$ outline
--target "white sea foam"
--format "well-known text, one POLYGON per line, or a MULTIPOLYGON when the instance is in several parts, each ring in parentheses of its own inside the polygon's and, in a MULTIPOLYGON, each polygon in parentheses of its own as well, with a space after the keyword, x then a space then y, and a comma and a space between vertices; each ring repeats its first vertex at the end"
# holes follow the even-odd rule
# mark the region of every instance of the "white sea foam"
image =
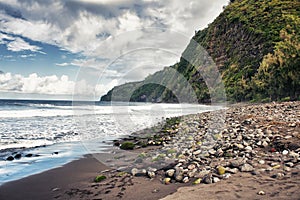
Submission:
MULTIPOLYGON (((12 162, 4 161, 5 157, 0 160, 0 184, 7 181, 16 179, 54 167, 56 167, 88 152, 92 153, 99 152, 105 145, 103 141, 113 139, 156 124, 164 118, 196 113, 222 108, 202 105, 180 104, 113 104, 111 105, 76 105, 72 106, 68 105, 34 104, 22 105, 22 110, 13 105, 11 109, 6 105, 2 111, 0 105, 0 150, 25 147, 26 148, 44 145, 48 145, 44 150, 40 149, 37 153, 43 156, 32 158, 24 158, 12 162), (60 150, 59 156, 53 156, 50 152, 60 150), (78 142, 85 145, 86 151, 83 151, 78 142), (81 142, 86 140, 95 142, 94 146, 87 142, 81 142)), ((29 150, 34 152, 35 150, 29 150)))

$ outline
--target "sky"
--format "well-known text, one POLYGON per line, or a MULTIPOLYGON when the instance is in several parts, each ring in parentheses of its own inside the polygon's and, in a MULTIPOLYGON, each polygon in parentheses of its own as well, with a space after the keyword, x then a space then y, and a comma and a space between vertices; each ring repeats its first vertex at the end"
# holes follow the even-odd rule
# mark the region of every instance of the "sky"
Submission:
POLYGON ((214 20, 223 10, 223 6, 228 4, 228 0, 145 0, 6 0, 0 0, 0 99, 57 99, 98 100, 100 96, 104 94, 113 87, 120 84, 133 81, 140 81, 148 75, 174 64, 179 61, 181 54, 196 31, 201 30, 214 20))

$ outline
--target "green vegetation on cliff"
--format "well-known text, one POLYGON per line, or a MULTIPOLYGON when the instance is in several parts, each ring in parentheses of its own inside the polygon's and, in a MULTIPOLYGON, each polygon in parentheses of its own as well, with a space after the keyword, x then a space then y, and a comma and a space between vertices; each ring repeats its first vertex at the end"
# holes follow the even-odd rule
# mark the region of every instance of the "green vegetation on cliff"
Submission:
MULTIPOLYGON (((253 101, 291 99, 289 100, 299 99, 300 91, 300 62, 299 58, 300 46, 300 4, 298 0, 238 0, 232 1, 217 18, 205 29, 197 32, 183 53, 179 62, 174 65, 147 77, 144 81, 133 83, 129 83, 116 87, 100 99, 103 100, 111 100, 111 94, 115 93, 113 100, 124 101, 142 101, 185 102, 194 102, 189 99, 181 98, 177 98, 190 96, 191 92, 195 95, 198 102, 210 102, 212 94, 212 89, 208 87, 208 79, 212 79, 217 77, 208 77, 203 72, 207 73, 210 65, 203 61, 198 61, 205 57, 196 43, 202 46, 208 53, 215 63, 221 75, 225 88, 227 99, 231 101, 253 101), (175 70, 183 76, 185 80, 180 76, 174 74, 173 70, 175 70)), ((222 88, 214 84, 214 88, 222 88)), ((217 98, 219 95, 212 95, 217 98)))

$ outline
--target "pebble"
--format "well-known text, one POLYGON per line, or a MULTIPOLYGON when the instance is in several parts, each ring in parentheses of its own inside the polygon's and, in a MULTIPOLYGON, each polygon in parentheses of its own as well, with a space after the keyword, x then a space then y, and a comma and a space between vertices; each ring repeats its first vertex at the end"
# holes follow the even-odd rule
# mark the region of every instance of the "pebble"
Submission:
POLYGON ((205 176, 203 180, 203 182, 207 184, 211 184, 213 182, 212 177, 212 176, 213 175, 209 174, 205 176))
POLYGON ((264 191, 260 191, 256 194, 261 195, 265 195, 265 192, 264 191))
POLYGON ((291 162, 288 162, 284 164, 289 167, 293 167, 295 165, 291 162))
POLYGON ((148 171, 147 173, 149 178, 154 178, 156 176, 155 172, 148 171))
POLYGON ((183 183, 188 183, 189 182, 189 178, 188 177, 184 177, 183 179, 183 183))
POLYGON ((245 164, 241 166, 240 170, 242 171, 240 172, 251 172, 255 169, 249 164, 245 163, 245 164))
POLYGON ((263 165, 264 163, 265 165, 265 161, 263 160, 259 160, 259 164, 263 165))
POLYGON ((238 173, 239 169, 238 171, 238 168, 226 168, 226 172, 228 172, 232 174, 234 174, 238 173))
POLYGON ((216 183, 220 181, 221 180, 217 177, 213 177, 213 183, 216 183))
POLYGON ((171 183, 171 178, 164 178, 163 183, 166 184, 166 185, 171 183))
POLYGON ((289 151, 288 153, 288 150, 283 150, 282 153, 284 155, 288 155, 289 151))
MULTIPOLYGON (((254 175, 263 174, 268 174, 269 177, 272 171, 274 177, 282 177, 286 174, 293 173, 298 167, 300 170, 300 149, 296 142, 292 148, 284 143, 285 138, 292 139, 296 139, 300 136, 298 133, 294 134, 292 129, 285 131, 287 124, 296 123, 297 109, 290 109, 285 113, 287 106, 291 103, 278 103, 281 106, 273 107, 277 104, 273 104, 255 105, 240 107, 239 106, 230 108, 233 112, 226 113, 226 119, 225 127, 220 128, 207 126, 207 120, 211 118, 211 113, 204 113, 190 117, 181 120, 180 126, 168 127, 168 132, 177 135, 163 136, 165 138, 170 137, 168 140, 164 139, 163 152, 164 153, 171 148, 176 150, 176 154, 166 153, 162 162, 171 163, 174 161, 174 165, 170 165, 164 172, 156 169, 147 168, 147 172, 136 168, 131 171, 133 175, 142 174, 151 178, 161 174, 166 176, 161 181, 166 184, 173 182, 188 182, 195 178, 194 184, 204 183, 209 184, 228 178, 233 174, 241 172, 250 172, 254 175), (273 123, 273 120, 287 122, 279 126, 273 123), (272 117, 269 122, 265 120, 270 114, 272 117), (250 116, 245 120, 242 116, 250 116), (240 117, 235 116, 241 116, 243 121, 240 121, 240 117), (261 168, 266 166, 266 169, 261 168), (289 136, 293 134, 292 138, 289 136)), ((152 142, 157 142, 156 139, 151 138, 152 142)), ((136 162, 136 166, 143 166, 136 162)), ((149 156, 150 159, 155 156, 149 156)))
POLYGON ((196 168, 195 164, 192 164, 187 167, 189 168, 187 169, 192 170, 196 168))
POLYGON ((175 170, 174 169, 170 169, 166 171, 166 175, 170 177, 173 177, 175 173, 175 170))
POLYGON ((220 166, 216 169, 218 170, 218 174, 221 175, 225 174, 226 169, 222 166, 220 166))
POLYGON ((195 184, 200 184, 202 180, 203 179, 199 178, 197 179, 192 183, 195 184))

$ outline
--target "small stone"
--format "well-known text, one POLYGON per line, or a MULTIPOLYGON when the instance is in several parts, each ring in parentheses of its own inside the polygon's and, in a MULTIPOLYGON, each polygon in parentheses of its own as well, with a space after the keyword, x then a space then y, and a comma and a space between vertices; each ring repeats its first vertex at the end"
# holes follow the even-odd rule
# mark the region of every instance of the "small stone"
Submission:
POLYGON ((241 144, 236 144, 235 146, 239 148, 239 149, 243 149, 245 147, 241 144))
POLYGON ((274 174, 270 177, 275 178, 280 178, 284 177, 284 174, 282 173, 276 173, 278 174, 274 174))
POLYGON ((251 172, 255 169, 249 164, 245 163, 245 164, 241 166, 240 170, 242 171, 240 172, 251 172))
POLYGON ((258 146, 261 146, 262 142, 260 141, 256 143, 258 146))
POLYGON ((283 150, 282 153, 283 155, 287 155, 289 153, 288 150, 283 150))
POLYGON ((222 166, 218 166, 217 171, 218 169, 218 174, 221 175, 225 174, 225 170, 226 171, 224 167, 222 166))
POLYGON ((223 176, 224 179, 227 179, 231 177, 231 174, 229 173, 225 173, 223 176))
POLYGON ((197 150, 193 152, 193 155, 199 155, 201 152, 201 150, 197 150))
POLYGON ((211 184, 212 182, 212 176, 213 175, 209 174, 205 176, 203 180, 203 182, 207 184, 211 184))
POLYGON ((211 155, 215 155, 216 153, 217 152, 213 149, 211 149, 207 152, 211 155))
POLYGON ((159 189, 155 189, 151 192, 154 193, 158 193, 159 191, 159 189))
POLYGON ((295 165, 291 162, 286 163, 284 164, 289 167, 293 167, 295 165))
POLYGON ((283 167, 284 171, 289 172, 291 171, 291 168, 286 166, 283 167))
POLYGON ((189 182, 189 178, 188 177, 184 177, 182 181, 184 182, 182 183, 188 183, 189 182))
POLYGON ((131 171, 131 173, 134 177, 138 172, 139 170, 136 168, 133 168, 131 171))
POLYGON ((250 146, 246 146, 245 149, 247 152, 251 152, 252 151, 252 147, 250 146))
POLYGON ((267 147, 268 146, 268 142, 264 141, 263 141, 262 145, 263 147, 267 147))
POLYGON ((216 183, 220 181, 221 180, 217 177, 213 177, 213 183, 216 183))
POLYGON ((232 160, 230 163, 232 167, 239 167, 243 164, 243 160, 241 159, 237 159, 239 160, 232 160))
POLYGON ((192 170, 187 173, 188 177, 192 178, 196 176, 195 175, 197 171, 197 169, 194 169, 192 170))
POLYGON ((165 178, 164 177, 163 183, 167 185, 170 184, 171 180, 171 178, 167 178, 169 177, 165 178))
POLYGON ((260 173, 261 172, 255 170, 250 173, 253 175, 259 175, 260 173))
POLYGON ((256 194, 261 195, 265 195, 265 192, 264 191, 260 191, 256 194))
POLYGON ((264 163, 265 165, 265 161, 263 160, 259 160, 259 164, 263 165, 264 163))
POLYGON ((60 190, 60 188, 53 188, 52 190, 53 192, 56 191, 60 190))
POLYGON ((271 168, 275 169, 278 169, 282 166, 280 165, 276 165, 271 168))
POLYGON ((149 167, 148 166, 147 171, 153 172, 157 172, 157 169, 155 168, 149 167))
POLYGON ((268 172, 275 170, 271 167, 269 167, 264 170, 268 172))
POLYGON ((295 159, 298 159, 299 158, 299 154, 293 151, 292 150, 289 154, 289 156, 295 159))
POLYGON ((144 169, 140 170, 136 168, 134 168, 131 170, 131 174, 134 176, 146 176, 147 175, 147 171, 144 169))
POLYGON ((236 168, 226 168, 226 172, 228 172, 232 174, 234 174, 238 173, 239 170, 236 168))
POLYGON ((187 169, 192 170, 196 168, 195 164, 192 164, 187 167, 189 168, 187 169))
POLYGON ((155 172, 148 171, 147 174, 149 178, 154 178, 155 176, 155 172))
POLYGON ((193 183, 194 185, 199 184, 200 184, 202 180, 203 179, 200 178, 196 179, 193 183))
POLYGON ((210 173, 210 171, 208 170, 203 170, 199 172, 196 176, 198 178, 202 178, 206 176, 206 175, 210 173))
POLYGON ((169 177, 173 177, 175 173, 175 170, 174 169, 170 169, 166 171, 166 175, 169 177))
POLYGON ((217 150, 216 153, 217 156, 222 156, 224 152, 223 151, 221 148, 217 150))
POLYGON ((179 182, 183 180, 183 175, 181 174, 179 174, 175 176, 175 180, 179 182))

